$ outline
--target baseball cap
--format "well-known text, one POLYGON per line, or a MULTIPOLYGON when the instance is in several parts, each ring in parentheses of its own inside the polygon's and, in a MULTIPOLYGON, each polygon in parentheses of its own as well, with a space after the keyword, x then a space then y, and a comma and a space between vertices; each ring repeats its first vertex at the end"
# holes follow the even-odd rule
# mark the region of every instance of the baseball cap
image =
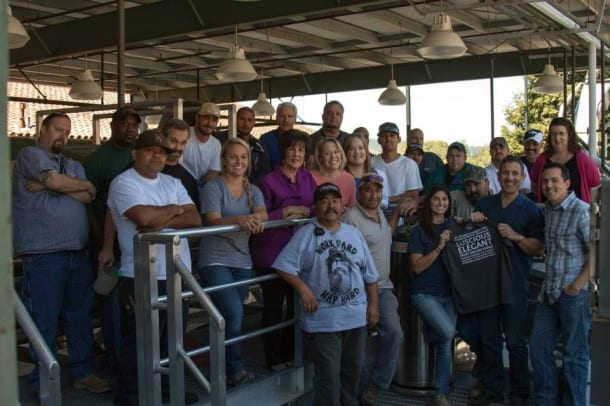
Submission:
POLYGON ((133 149, 139 149, 149 147, 154 147, 154 146, 163 148, 168 153, 172 152, 172 149, 168 148, 164 142, 164 138, 162 137, 161 132, 155 129, 156 130, 148 130, 141 133, 138 137, 134 145, 133 149))
POLYGON ((531 140, 537 143, 541 143, 543 139, 543 135, 541 131, 535 129, 531 129, 527 131, 526 131, 523 138, 523 144, 527 141, 531 140))
POLYGON ((505 138, 503 137, 496 137, 492 139, 490 143, 490 147, 492 147, 495 145, 499 144, 503 146, 504 147, 508 148, 508 144, 505 138))
POLYGON ((464 145, 461 143, 456 141, 456 142, 451 143, 448 148, 448 151, 452 149, 456 149, 460 151, 465 154, 466 153, 466 149, 464 145))
POLYGON ((464 182, 469 181, 476 182, 474 183, 479 183, 488 178, 485 169, 478 166, 471 166, 466 169, 464 173, 464 177, 463 180, 464 182))
POLYGON ((379 135, 386 132, 394 133, 398 135, 400 135, 399 129, 397 125, 395 123, 389 122, 385 122, 387 123, 384 123, 379 126, 378 135, 379 135))
POLYGON ((423 146, 417 143, 412 143, 411 145, 410 143, 407 149, 407 152, 417 149, 423 152, 423 146))
POLYGON ((321 199, 328 193, 335 193, 340 199, 342 196, 340 190, 337 185, 327 182, 320 185, 315 189, 314 196, 314 202, 319 202, 317 201, 321 199))
POLYGON ((204 103, 203 103, 199 111, 198 110, 198 115, 209 115, 214 116, 218 118, 220 118, 220 110, 218 106, 214 103, 208 102, 204 103))
POLYGON ((135 118, 138 123, 141 123, 141 118, 135 109, 131 107, 121 107, 114 112, 112 116, 112 121, 122 121, 126 119, 127 117, 131 116, 135 118))
POLYGON ((382 176, 377 173, 373 172, 363 174, 360 179, 359 188, 375 183, 383 187, 384 180, 383 176, 382 176))

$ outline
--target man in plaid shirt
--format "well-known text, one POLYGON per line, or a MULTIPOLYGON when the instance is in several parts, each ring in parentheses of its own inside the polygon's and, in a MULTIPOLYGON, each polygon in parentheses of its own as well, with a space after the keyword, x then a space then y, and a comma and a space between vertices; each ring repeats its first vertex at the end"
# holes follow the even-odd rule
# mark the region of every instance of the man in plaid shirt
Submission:
POLYGON ((557 369, 553 352, 560 338, 563 344, 563 372, 568 389, 563 392, 564 402, 574 405, 586 405, 586 392, 588 376, 589 349, 588 334, 591 318, 591 311, 588 298, 590 226, 589 205, 577 198, 573 192, 568 190, 570 183, 569 171, 563 164, 551 163, 544 168, 542 175, 542 189, 547 201, 544 211, 546 249, 545 278, 538 299, 538 303, 530 345, 530 353, 533 370, 537 405, 552 405, 563 404, 558 398, 558 382, 557 369))

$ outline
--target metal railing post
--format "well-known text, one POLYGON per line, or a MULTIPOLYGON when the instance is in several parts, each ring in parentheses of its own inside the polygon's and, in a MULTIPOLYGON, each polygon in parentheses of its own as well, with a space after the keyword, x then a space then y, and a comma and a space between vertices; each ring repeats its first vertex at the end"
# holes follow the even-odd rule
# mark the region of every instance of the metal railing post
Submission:
POLYGON ((172 405, 183 405, 185 401, 184 376, 184 362, 178 351, 183 347, 183 329, 182 298, 181 294, 182 280, 180 274, 175 271, 175 258, 180 258, 180 237, 175 236, 171 242, 166 243, 165 248, 167 295, 167 311, 168 351, 169 361, 170 400, 172 405))
POLYGON ((209 326, 210 354, 211 380, 211 404, 217 406, 226 406, 226 381, 225 348, 225 329, 220 329, 218 324, 216 321, 212 321, 209 326))
POLYGON ((138 386, 139 390, 139 406, 161 406, 161 381, 158 369, 160 360, 159 347, 159 329, 158 310, 152 307, 158 297, 157 272, 157 262, 155 246, 149 242, 142 241, 137 234, 134 238, 134 273, 135 295, 135 309, 137 337, 138 386))
POLYGON ((61 404, 61 392, 60 369, 59 365, 53 354, 47 345, 17 293, 13 289, 13 300, 17 322, 18 322, 39 359, 40 404, 43 406, 53 406, 61 404))

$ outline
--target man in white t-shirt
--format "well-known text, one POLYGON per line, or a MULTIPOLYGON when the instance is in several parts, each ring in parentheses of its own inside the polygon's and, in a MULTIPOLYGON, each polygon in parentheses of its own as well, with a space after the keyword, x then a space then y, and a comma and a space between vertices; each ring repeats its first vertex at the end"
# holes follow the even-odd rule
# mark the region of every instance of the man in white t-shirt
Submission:
MULTIPOLYGON (((133 305, 135 298, 133 236, 145 232, 201 227, 201 219, 195 206, 181 182, 172 176, 160 173, 165 166, 168 149, 159 130, 148 130, 139 135, 132 151, 134 162, 133 167, 119 174, 111 183, 108 198, 108 208, 117 231, 121 251, 120 284, 123 311, 121 317, 123 335, 120 352, 119 363, 120 372, 118 382, 119 391, 114 404, 130 404, 138 398, 136 326, 133 311, 133 305)), ((163 246, 158 245, 156 254, 157 260, 157 279, 159 283, 159 294, 165 294, 166 286, 165 254, 163 246)), ((190 253, 187 239, 181 239, 181 258, 189 269, 191 265, 190 253)), ((159 320, 162 340, 166 335, 162 333, 166 327, 166 312, 159 312, 159 320)))
POLYGON ((396 124, 387 122, 379 126, 378 137, 378 142, 382 148, 382 154, 372 158, 372 164, 374 168, 383 171, 387 177, 387 186, 390 204, 398 204, 402 202, 406 199, 417 199, 420 190, 423 188, 419 173, 418 165, 411 159, 405 156, 399 154, 397 149, 401 139, 399 134, 399 130, 396 124))
POLYGON ((191 132, 183 153, 182 165, 197 179, 201 190, 206 182, 218 175, 221 169, 220 160, 221 143, 216 137, 212 136, 216 129, 220 118, 220 109, 215 103, 205 102, 201 107, 195 118, 195 125, 191 132))
MULTIPOLYGON (((504 158, 506 158, 510 153, 510 149, 506 140, 504 137, 494 137, 490 143, 489 151, 492 161, 485 169, 489 183, 491 194, 496 194, 500 192, 501 188, 498 175, 500 164, 504 158)), ((521 192, 528 194, 531 190, 531 182, 527 168, 524 164, 525 178, 521 186, 521 192)))

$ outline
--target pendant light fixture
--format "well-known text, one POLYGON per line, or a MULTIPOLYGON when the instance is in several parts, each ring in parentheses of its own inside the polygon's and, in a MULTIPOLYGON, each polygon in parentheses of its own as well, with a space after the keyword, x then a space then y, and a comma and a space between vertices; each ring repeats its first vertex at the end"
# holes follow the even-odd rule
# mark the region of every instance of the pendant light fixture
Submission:
POLYGON ((263 88, 264 82, 262 68, 261 71, 261 90, 258 96, 257 100, 252 107, 253 110, 256 116, 271 116, 274 114, 275 110, 272 104, 268 100, 263 88))
POLYGON ((7 15, 8 49, 15 49, 22 48, 31 39, 27 32, 23 25, 17 18, 12 15, 11 7, 7 3, 7 15))
POLYGON ((392 57, 390 54, 391 78, 387 86, 386 90, 384 90, 378 99, 379 104, 384 105, 391 106, 402 105, 406 104, 406 97, 398 87, 394 77, 393 62, 392 57))
POLYGON ((246 59, 244 50, 237 43, 237 28, 235 28, 235 44, 231 48, 229 52, 228 57, 216 71, 215 75, 220 81, 241 82, 250 81, 256 78, 257 74, 250 62, 246 59))
POLYGON ((459 35, 453 31, 450 16, 441 11, 435 18, 430 32, 423 40, 417 51, 424 59, 449 59, 461 57, 465 53, 467 49, 463 41, 459 35))
POLYGON ((72 99, 81 100, 96 100, 101 98, 103 93, 99 84, 95 82, 91 70, 87 69, 87 57, 85 54, 85 70, 77 75, 77 79, 72 85, 69 94, 72 99))
POLYGON ((538 77, 534 86, 533 91, 537 93, 548 94, 553 94, 560 93, 563 89, 563 81, 561 77, 557 74, 554 67, 551 63, 550 56, 550 43, 549 45, 548 63, 544 67, 543 71, 540 77, 538 77))

